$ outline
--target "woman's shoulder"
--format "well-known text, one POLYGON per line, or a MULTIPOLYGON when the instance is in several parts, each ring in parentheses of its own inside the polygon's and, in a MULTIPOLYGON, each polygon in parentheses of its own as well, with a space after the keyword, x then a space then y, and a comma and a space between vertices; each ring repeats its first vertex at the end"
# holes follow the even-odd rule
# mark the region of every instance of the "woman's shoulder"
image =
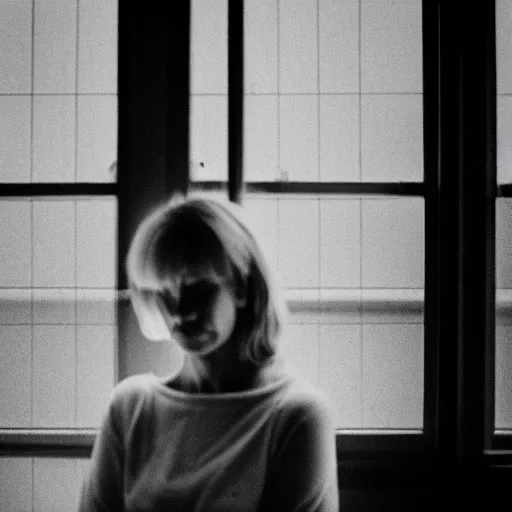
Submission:
POLYGON ((314 384, 309 381, 299 373, 296 373, 292 371, 290 374, 289 383, 279 402, 278 411, 278 415, 282 422, 292 422, 308 420, 312 420, 332 423, 332 419, 334 410, 334 405, 327 395, 314 384))
POLYGON ((122 380, 112 389, 110 402, 113 409, 132 409, 139 403, 147 398, 151 394, 155 380, 155 376, 152 374, 137 374, 128 377, 122 380))
POLYGON ((329 398, 317 386, 301 376, 295 376, 290 379, 285 393, 283 393, 277 407, 271 444, 273 453, 280 453, 284 446, 300 454, 304 443, 317 447, 331 445, 335 434, 334 406, 329 398))

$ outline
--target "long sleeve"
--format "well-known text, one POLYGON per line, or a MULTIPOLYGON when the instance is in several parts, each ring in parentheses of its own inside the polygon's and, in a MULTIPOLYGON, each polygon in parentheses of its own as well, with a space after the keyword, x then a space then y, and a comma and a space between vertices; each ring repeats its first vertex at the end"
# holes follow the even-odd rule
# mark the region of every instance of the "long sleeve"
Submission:
POLYGON ((117 386, 95 443, 88 473, 83 484, 79 512, 105 512, 173 510, 272 512, 338 512, 338 499, 335 433, 329 407, 317 391, 290 376, 271 386, 230 396, 190 394, 175 391, 162 384, 155 376, 142 375, 127 378, 117 386))
POLYGON ((337 512, 339 508, 335 438, 335 430, 329 408, 323 402, 310 402, 293 408, 294 410, 285 414, 275 446, 275 452, 272 457, 262 510, 288 512, 337 512))
POLYGON ((88 472, 83 482, 79 504, 79 512, 110 512, 123 510, 123 452, 122 445, 113 420, 113 409, 112 404, 103 419, 102 424, 95 442, 88 472))

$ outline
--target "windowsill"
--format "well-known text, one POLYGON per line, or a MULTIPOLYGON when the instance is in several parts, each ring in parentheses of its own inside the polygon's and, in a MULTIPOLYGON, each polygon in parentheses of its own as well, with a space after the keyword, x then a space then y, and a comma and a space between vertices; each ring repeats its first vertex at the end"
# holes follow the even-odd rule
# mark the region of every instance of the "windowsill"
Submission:
MULTIPOLYGON (((422 321, 424 301, 424 289, 321 289, 285 289, 283 294, 292 318, 295 313, 335 314, 340 312, 362 316, 364 322, 366 314, 372 312, 379 315, 403 317, 410 313, 415 321, 422 321)), ((55 454, 81 456, 86 456, 92 448, 97 431, 93 428, 0 428, 0 455, 34 455, 55 454)), ((425 450, 425 441, 422 430, 416 429, 379 429, 343 428, 337 430, 337 447, 345 453, 356 453, 360 450, 374 452, 396 450, 401 451, 410 449, 425 450)), ((498 290, 496 299, 497 321, 512 324, 512 290, 498 290)), ((129 300, 129 290, 117 291, 118 300, 129 300)), ((511 437, 512 431, 499 429, 495 432, 497 436, 511 437)))
MULTIPOLYGON (((71 428, 67 429, 57 428, 2 428, 0 432, 0 456, 40 456, 89 457, 98 431, 97 429, 71 428)), ((425 450, 425 440, 421 430, 359 429, 337 429, 337 449, 340 457, 351 457, 354 453, 404 452, 421 452, 425 450)))
POLYGON ((91 452, 94 441, 97 434, 97 429, 86 429, 72 428, 68 429, 38 428, 4 428, 0 430, 0 456, 44 456, 67 457, 89 457, 91 452))
MULTIPOLYGON (((424 289, 420 288, 357 288, 286 288, 282 290, 283 297, 290 310, 329 311, 333 310, 344 311, 384 311, 401 313, 406 312, 423 312, 424 306, 424 289)), ((20 306, 25 302, 31 302, 31 296, 27 293, 31 288, 0 288, 0 301, 7 301, 20 306)), ((512 315, 512 289, 499 289, 496 293, 496 309, 497 315, 512 315)), ((98 297, 104 300, 115 301, 117 295, 117 301, 127 301, 130 296, 129 290, 117 290, 110 289, 101 291, 109 293, 108 297, 102 295, 98 297)), ((90 296, 89 301, 94 301, 94 297, 90 296)), ((67 301, 63 296, 62 301, 67 301)))
POLYGON ((419 312, 423 310, 424 296, 424 289, 394 289, 388 288, 384 289, 338 288, 315 288, 293 289, 289 288, 282 291, 284 298, 291 312, 303 309, 328 312, 333 311, 357 311, 364 312, 369 311, 408 312, 419 312))
MULTIPOLYGON (((388 429, 336 429, 336 441, 338 458, 340 462, 358 461, 362 463, 366 461, 385 460, 389 457, 399 457, 403 454, 409 454, 412 460, 420 460, 433 454, 429 448, 428 441, 421 430, 409 429, 394 430, 388 429)), ((89 458, 98 430, 94 429, 72 428, 67 429, 57 428, 2 428, 0 432, 0 456, 37 456, 68 457, 89 458)), ((485 452, 485 459, 494 465, 499 465, 512 459, 512 451, 505 449, 493 449, 485 452)), ((512 432, 506 431, 509 436, 512 432)))

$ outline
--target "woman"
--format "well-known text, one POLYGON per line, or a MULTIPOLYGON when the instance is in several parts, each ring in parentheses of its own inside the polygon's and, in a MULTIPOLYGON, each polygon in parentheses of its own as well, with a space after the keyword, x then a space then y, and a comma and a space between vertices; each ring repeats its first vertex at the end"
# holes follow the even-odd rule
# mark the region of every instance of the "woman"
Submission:
POLYGON ((329 407, 321 394, 295 374, 277 353, 277 340, 282 328, 283 312, 266 260, 240 207, 202 198, 178 198, 156 209, 139 227, 129 250, 127 268, 133 306, 144 335, 153 340, 173 339, 183 348, 184 358, 181 369, 165 379, 152 374, 129 377, 116 386, 94 447, 90 468, 82 490, 80 511, 330 511, 338 511, 338 498, 334 427, 329 407))

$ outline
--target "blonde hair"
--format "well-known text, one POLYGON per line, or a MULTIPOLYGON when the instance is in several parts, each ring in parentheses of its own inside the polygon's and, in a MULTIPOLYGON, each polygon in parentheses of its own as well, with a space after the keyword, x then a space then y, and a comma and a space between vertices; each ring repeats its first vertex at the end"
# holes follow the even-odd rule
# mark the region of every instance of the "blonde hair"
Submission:
POLYGON ((217 275, 232 284, 237 294, 244 297, 243 317, 244 329, 240 349, 240 360, 262 364, 276 353, 277 340, 283 327, 286 308, 277 288, 276 279, 268 265, 262 246, 242 208, 233 203, 192 196, 188 198, 177 196, 157 208, 141 222, 133 238, 126 261, 126 266, 133 307, 144 335, 151 340, 169 340, 171 336, 160 312, 159 298, 164 291, 173 288, 176 276, 184 269, 213 269, 217 275))

